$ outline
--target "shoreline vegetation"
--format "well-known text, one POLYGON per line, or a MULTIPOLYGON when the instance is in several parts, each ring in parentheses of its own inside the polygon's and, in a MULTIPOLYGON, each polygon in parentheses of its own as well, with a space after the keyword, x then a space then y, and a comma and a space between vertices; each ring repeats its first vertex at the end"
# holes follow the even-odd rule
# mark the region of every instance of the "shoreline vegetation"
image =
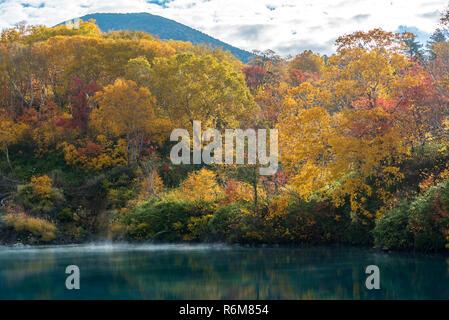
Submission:
POLYGON ((252 60, 245 65, 226 51, 180 41, 161 40, 143 32, 120 31, 101 33, 94 21, 80 21, 79 26, 62 25, 50 28, 42 26, 20 26, 2 31, 0 37, 0 243, 41 245, 79 243, 100 239, 119 242, 221 243, 247 245, 292 246, 350 245, 374 247, 379 249, 447 253, 449 246, 449 73, 448 11, 441 17, 441 28, 436 30, 424 48, 411 33, 393 33, 378 29, 345 35, 336 40, 336 53, 329 57, 307 51, 283 59, 271 51, 255 52, 252 60), (170 132, 177 128, 191 128, 194 120, 221 132, 234 128, 279 129, 279 168, 276 174, 264 177, 259 174, 260 165, 173 165, 170 160, 170 132))

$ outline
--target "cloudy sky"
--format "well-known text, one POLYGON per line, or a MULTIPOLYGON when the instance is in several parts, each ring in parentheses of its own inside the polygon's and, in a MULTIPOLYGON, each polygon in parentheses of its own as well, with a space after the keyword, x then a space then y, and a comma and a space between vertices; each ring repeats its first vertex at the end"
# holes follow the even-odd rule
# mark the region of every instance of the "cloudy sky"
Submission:
POLYGON ((405 29, 419 34, 422 39, 437 28, 440 14, 448 5, 449 0, 154 0, 150 1, 136 0, 102 0, 98 1, 82 0, 0 0, 0 28, 9 27, 24 21, 29 24, 43 24, 49 26, 90 13, 103 12, 146 12, 159 15, 187 25, 228 43, 246 50, 258 49, 262 50, 270 48, 284 56, 307 49, 330 54, 333 50, 333 43, 338 36, 358 30, 367 30, 377 27, 392 31, 405 29))

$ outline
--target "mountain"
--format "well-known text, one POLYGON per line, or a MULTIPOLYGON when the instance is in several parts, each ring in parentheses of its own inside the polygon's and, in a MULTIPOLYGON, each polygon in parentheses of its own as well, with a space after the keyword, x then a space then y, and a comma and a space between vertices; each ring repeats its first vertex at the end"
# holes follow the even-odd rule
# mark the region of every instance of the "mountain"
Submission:
POLYGON ((156 36, 156 35, 161 39, 169 39, 185 41, 189 41, 195 44, 199 44, 204 43, 216 47, 221 47, 225 50, 229 51, 240 60, 246 64, 252 55, 250 52, 237 48, 207 35, 199 31, 177 22, 163 17, 146 13, 128 13, 124 14, 114 13, 97 13, 90 14, 80 17, 84 22, 90 19, 95 19, 96 23, 103 32, 123 30, 139 31, 143 31, 156 36))

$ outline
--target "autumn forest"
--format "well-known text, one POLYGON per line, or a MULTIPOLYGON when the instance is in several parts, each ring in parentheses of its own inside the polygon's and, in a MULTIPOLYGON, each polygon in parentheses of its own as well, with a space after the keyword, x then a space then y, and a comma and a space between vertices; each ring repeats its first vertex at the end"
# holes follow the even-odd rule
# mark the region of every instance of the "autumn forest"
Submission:
POLYGON ((426 44, 419 43, 413 34, 388 32, 380 29, 343 35, 336 40, 336 52, 328 57, 308 50, 284 59, 271 50, 257 51, 246 65, 222 49, 171 40, 162 40, 143 32, 119 31, 102 33, 93 20, 80 22, 79 27, 64 25, 53 27, 20 25, 0 32, 0 243, 59 244, 105 239, 116 241, 219 242, 244 244, 295 245, 349 244, 395 250, 444 251, 449 247, 449 11, 441 17, 440 26, 426 44), (214 128, 222 132, 229 128, 279 129, 279 169, 273 176, 260 176, 259 165, 175 165, 170 160, 170 134, 174 128, 192 129, 192 121, 201 121, 204 128, 214 128))

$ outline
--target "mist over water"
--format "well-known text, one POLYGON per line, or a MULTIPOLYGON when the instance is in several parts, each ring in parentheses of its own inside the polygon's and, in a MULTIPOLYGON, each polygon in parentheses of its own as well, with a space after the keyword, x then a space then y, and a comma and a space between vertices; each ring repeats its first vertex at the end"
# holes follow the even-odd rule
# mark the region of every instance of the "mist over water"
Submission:
POLYGON ((97 243, 94 243, 78 245, 60 245, 36 246, 24 245, 4 246, 0 246, 0 260, 3 253, 4 254, 12 254, 35 253, 42 254, 46 252, 55 252, 74 253, 78 252, 87 253, 93 252, 102 253, 126 251, 128 252, 135 251, 187 251, 210 250, 225 250, 233 248, 222 244, 137 244, 123 243, 101 242, 97 243))
POLYGON ((369 249, 346 247, 296 248, 256 248, 229 246, 218 244, 154 244, 94 243, 85 245, 51 246, 40 247, 24 246, 0 247, 0 299, 449 299, 449 259, 441 255, 416 255, 409 253, 385 253, 369 249), (381 290, 367 290, 365 286, 365 267, 373 264, 379 266, 381 275, 381 290), (69 265, 78 265, 81 276, 81 289, 69 291, 65 287, 65 268, 69 265))

